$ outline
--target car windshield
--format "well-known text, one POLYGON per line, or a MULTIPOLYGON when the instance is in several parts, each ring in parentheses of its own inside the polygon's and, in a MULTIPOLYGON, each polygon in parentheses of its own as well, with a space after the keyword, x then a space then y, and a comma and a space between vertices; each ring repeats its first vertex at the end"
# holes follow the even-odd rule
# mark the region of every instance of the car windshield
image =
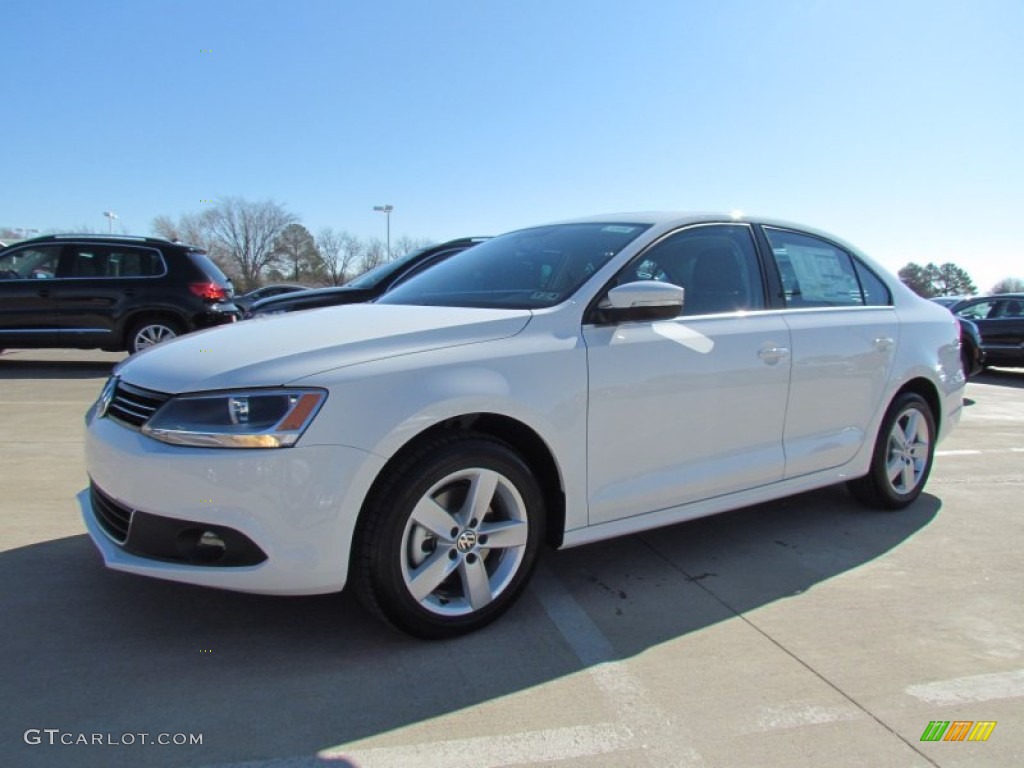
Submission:
POLYGON ((467 307, 532 309, 553 306, 570 297, 586 280, 646 229, 650 225, 624 222, 620 223, 584 223, 553 225, 517 231, 491 239, 458 254, 401 284, 380 298, 377 303, 467 307))
POLYGON ((420 248, 397 258, 379 265, 350 281, 345 285, 348 287, 362 289, 372 288, 404 268, 429 248, 420 248))

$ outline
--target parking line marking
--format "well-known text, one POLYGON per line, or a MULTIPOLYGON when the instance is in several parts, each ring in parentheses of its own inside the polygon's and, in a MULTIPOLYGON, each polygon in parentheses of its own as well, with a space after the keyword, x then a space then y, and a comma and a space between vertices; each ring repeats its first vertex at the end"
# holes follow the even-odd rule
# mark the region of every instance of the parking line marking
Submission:
POLYGON ((700 754, 690 745, 693 741, 685 728, 666 712, 653 703, 645 686, 617 656, 612 644, 556 576, 542 563, 537 567, 532 580, 531 590, 567 643, 587 669, 595 684, 605 696, 612 710, 618 712, 618 721, 635 734, 631 747, 643 750, 651 766, 701 766, 705 764, 700 754), (666 742, 665 733, 673 733, 673 742, 666 742))
POLYGON ((811 703, 807 701, 792 701, 779 706, 763 706, 758 709, 758 716, 753 731, 762 732, 853 720, 865 716, 858 708, 849 703, 824 706, 811 703))
POLYGON ((1000 449, 963 449, 935 450, 934 456, 950 456, 973 455, 985 455, 1015 453, 1024 453, 1024 447, 1012 447, 1000 449))
POLYGON ((1024 697, 1024 668, 1016 671, 978 675, 956 678, 949 680, 908 686, 904 691, 913 697, 931 704, 946 705, 1024 697))

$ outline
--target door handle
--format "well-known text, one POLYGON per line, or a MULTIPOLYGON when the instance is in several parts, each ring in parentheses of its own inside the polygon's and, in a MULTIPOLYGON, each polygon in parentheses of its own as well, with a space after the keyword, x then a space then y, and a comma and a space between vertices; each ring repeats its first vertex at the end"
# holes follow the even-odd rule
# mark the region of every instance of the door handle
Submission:
POLYGON ((47 298, 51 295, 49 289, 41 289, 38 291, 38 295, 42 298, 47 298))
POLYGON ((880 337, 874 339, 874 347, 880 351, 887 351, 894 345, 894 339, 890 337, 880 337))
POLYGON ((767 364, 771 365, 775 365, 783 358, 789 356, 790 352, 789 348, 772 345, 761 348, 758 353, 759 358, 767 364))

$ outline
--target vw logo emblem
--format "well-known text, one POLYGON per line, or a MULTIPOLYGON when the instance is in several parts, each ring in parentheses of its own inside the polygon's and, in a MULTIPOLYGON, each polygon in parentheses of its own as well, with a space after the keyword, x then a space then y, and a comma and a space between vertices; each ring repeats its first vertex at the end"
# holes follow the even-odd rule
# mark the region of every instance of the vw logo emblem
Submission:
POLYGON ((97 403, 97 417, 101 418, 105 416, 112 400, 117 383, 117 377, 111 376, 107 381, 102 390, 97 403))
POLYGON ((473 549, 477 542, 477 535, 475 531, 467 529, 460 533, 456 540, 456 546, 459 552, 466 553, 473 549))

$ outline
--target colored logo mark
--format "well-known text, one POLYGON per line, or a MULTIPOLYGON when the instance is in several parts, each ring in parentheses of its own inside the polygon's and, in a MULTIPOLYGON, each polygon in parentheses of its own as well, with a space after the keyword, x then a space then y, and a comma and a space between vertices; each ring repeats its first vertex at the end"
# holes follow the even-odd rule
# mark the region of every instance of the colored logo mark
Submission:
POLYGON ((987 741, 995 728, 997 721, 930 721, 919 741, 987 741))

